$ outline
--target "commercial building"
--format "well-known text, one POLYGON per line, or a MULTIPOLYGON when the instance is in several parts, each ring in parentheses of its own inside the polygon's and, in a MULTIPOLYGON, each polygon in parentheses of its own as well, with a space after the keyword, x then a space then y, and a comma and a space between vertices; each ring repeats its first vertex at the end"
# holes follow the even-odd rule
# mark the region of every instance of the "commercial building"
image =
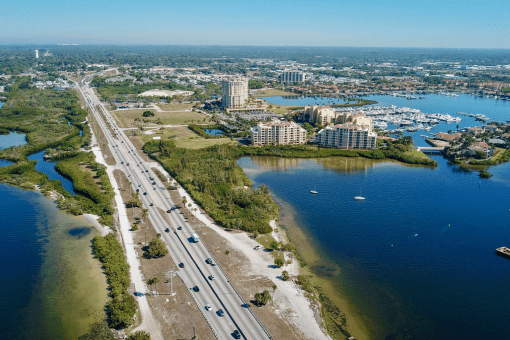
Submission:
POLYGON ((290 70, 286 70, 282 73, 281 78, 281 83, 299 83, 304 82, 306 77, 304 73, 300 71, 290 70))
POLYGON ((328 126, 318 132, 317 139, 318 145, 322 147, 327 147, 345 149, 354 149, 371 150, 375 148, 376 144, 377 134, 372 131, 372 126, 369 118, 363 117, 358 117, 352 122, 348 122, 344 124, 340 124, 328 126))
POLYGON ((228 108, 235 108, 242 107, 246 106, 248 99, 249 95, 248 88, 248 80, 243 77, 236 78, 224 81, 222 85, 222 103, 223 107, 228 108))
POLYGON ((256 127, 251 127, 251 141, 253 145, 263 145, 272 144, 279 145, 302 144, 306 143, 306 130, 296 123, 294 122, 280 121, 275 119, 271 122, 266 123, 262 122, 259 122, 256 127))
POLYGON ((38 59, 39 57, 39 51, 37 50, 35 50, 35 58, 38 59))

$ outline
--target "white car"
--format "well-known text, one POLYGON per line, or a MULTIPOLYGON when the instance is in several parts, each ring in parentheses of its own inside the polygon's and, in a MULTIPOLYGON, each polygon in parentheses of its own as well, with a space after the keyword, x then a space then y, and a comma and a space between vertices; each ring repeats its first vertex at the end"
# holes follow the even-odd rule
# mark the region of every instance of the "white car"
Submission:
POLYGON ((205 310, 208 311, 212 309, 210 305, 208 304, 205 305, 205 310))
POLYGON ((210 280, 214 280, 215 278, 215 276, 214 275, 210 275, 209 278, 210 280))

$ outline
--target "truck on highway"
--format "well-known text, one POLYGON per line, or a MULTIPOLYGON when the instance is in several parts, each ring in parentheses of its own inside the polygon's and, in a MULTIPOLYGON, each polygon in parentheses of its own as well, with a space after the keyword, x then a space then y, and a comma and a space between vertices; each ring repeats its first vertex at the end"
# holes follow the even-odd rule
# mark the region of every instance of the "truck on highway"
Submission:
POLYGON ((195 234, 192 234, 192 238, 195 243, 198 243, 199 242, 199 238, 197 234, 193 233, 195 234))

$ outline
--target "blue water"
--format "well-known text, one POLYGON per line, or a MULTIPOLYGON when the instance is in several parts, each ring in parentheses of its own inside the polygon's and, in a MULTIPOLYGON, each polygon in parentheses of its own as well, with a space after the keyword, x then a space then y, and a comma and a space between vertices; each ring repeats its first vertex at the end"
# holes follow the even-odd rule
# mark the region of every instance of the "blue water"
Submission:
POLYGON ((59 174, 55 168, 54 162, 46 161, 43 156, 44 151, 37 153, 29 156, 28 159, 37 161, 35 168, 38 171, 44 173, 48 175, 49 179, 56 180, 60 180, 65 190, 74 195, 76 194, 73 189, 73 185, 71 181, 59 174))
POLYGON ((510 331, 508 324, 510 300, 510 260, 495 255, 495 248, 510 244, 510 164, 488 168, 494 176, 489 180, 480 180, 475 172, 465 172, 458 167, 449 165, 441 156, 433 156, 439 165, 436 169, 406 166, 395 162, 374 163, 370 161, 339 158, 331 160, 281 160, 268 164, 262 157, 255 161, 247 157, 240 159, 239 163, 256 185, 265 184, 280 199, 292 205, 305 232, 321 251, 342 268, 342 276, 334 278, 338 287, 346 291, 354 303, 374 322, 378 339, 485 339, 508 338, 510 331), (367 201, 360 202, 352 200, 361 190, 367 201), (354 171, 351 166, 357 162, 364 165, 354 171), (309 194, 316 187, 318 195, 309 194))
POLYGON ((311 97, 289 96, 275 96, 271 97, 259 97, 270 103, 276 105, 294 105, 298 106, 311 105, 324 105, 343 104, 347 102, 342 99, 338 98, 322 97, 311 97))
POLYGON ((11 187, 0 183, 0 213, 2 217, 2 225, 0 229, 0 248, 2 252, 0 259, 0 305, 0 338, 4 339, 19 338, 16 326, 23 317, 22 312, 29 304, 32 293, 33 287, 40 284, 38 273, 42 263, 41 253, 44 245, 39 241, 40 237, 37 226, 38 215, 37 211, 38 206, 34 198, 39 194, 11 187))
POLYGON ((218 129, 204 129, 205 132, 210 135, 223 135, 223 131, 218 129))
MULTIPOLYGON (((67 120, 68 125, 71 125, 71 120, 67 119, 66 117, 62 117, 62 118, 67 120)), ((81 128, 79 134, 81 138, 83 136, 83 132, 81 128)))
POLYGON ((26 144, 25 134, 22 134, 14 132, 9 132, 9 134, 7 135, 0 135, 0 150, 13 146, 18 146, 26 144))

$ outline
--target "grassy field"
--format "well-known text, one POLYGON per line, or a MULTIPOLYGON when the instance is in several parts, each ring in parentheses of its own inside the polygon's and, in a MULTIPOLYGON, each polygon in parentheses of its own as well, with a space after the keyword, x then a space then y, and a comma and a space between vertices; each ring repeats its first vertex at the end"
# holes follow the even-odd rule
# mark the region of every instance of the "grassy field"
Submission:
POLYGON ((135 109, 131 110, 118 110, 113 112, 115 117, 121 127, 131 127, 135 124, 139 125, 141 122, 135 122, 135 118, 144 118, 153 121, 160 119, 164 125, 180 125, 192 123, 204 123, 206 124, 211 122, 208 116, 200 113, 191 111, 187 112, 158 112, 154 109, 135 109), (152 111, 156 116, 147 118, 146 118, 141 115, 145 111, 152 111))
POLYGON ((297 94, 276 89, 262 89, 260 90, 254 90, 253 94, 251 95, 257 97, 274 96, 298 96, 297 94))
POLYGON ((268 111, 274 112, 280 114, 287 114, 292 109, 296 107, 297 106, 289 105, 274 105, 274 103, 272 108, 268 108, 268 111))
POLYGON ((158 104, 156 105, 162 109, 160 110, 167 111, 180 111, 187 110, 191 109, 193 105, 192 103, 188 104, 182 104, 178 103, 176 104, 158 104))
POLYGON ((145 143, 152 140, 156 136, 160 136, 162 140, 175 139, 178 147, 193 149, 198 149, 221 144, 237 144, 238 142, 229 138, 211 139, 206 139, 199 136, 192 131, 185 127, 177 127, 173 128, 164 128, 160 130, 153 134, 140 136, 138 130, 136 133, 141 139, 145 143))
POLYGON ((427 155, 422 152, 415 149, 412 149, 409 151, 405 153, 408 154, 414 157, 421 158, 430 158, 427 155))
POLYGON ((496 149, 493 155, 490 159, 492 161, 497 161, 503 156, 505 149, 499 148, 496 147, 496 149))

